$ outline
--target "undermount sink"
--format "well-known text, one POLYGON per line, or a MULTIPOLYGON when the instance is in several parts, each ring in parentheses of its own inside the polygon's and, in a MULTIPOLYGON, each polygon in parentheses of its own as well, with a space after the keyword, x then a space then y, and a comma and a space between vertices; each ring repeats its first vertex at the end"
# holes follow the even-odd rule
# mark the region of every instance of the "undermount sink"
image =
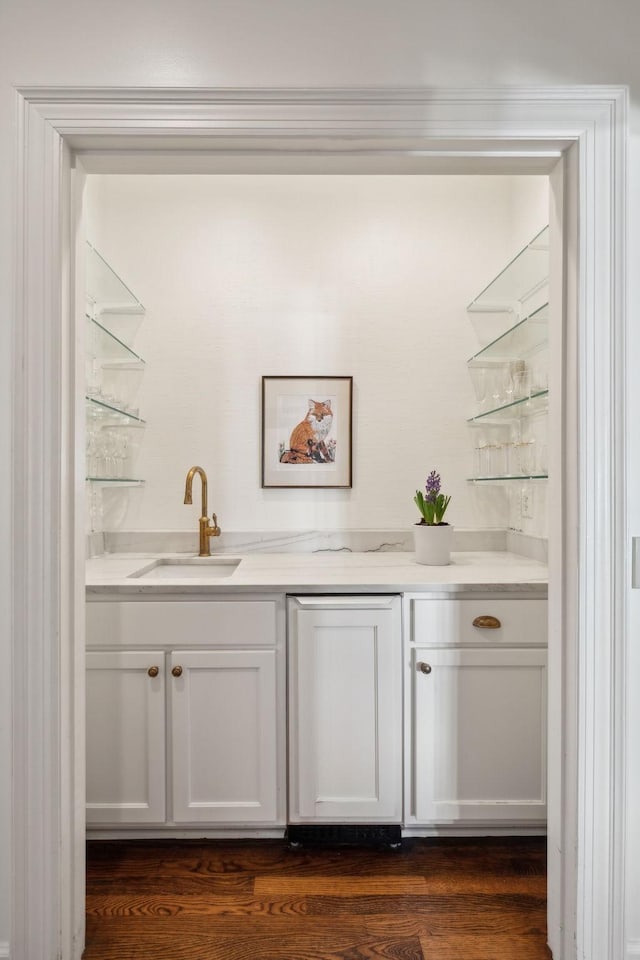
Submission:
POLYGON ((240 564, 240 559, 223 557, 190 557, 185 559, 167 558, 160 558, 147 565, 129 576, 149 580, 200 579, 221 579, 231 576, 240 564))

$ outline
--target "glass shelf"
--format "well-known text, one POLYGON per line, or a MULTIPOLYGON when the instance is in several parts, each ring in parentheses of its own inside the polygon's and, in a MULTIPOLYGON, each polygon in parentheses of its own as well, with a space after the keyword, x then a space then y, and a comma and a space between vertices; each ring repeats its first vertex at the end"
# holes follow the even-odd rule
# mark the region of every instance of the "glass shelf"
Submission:
POLYGON ((545 303, 528 316, 523 319, 486 345, 469 359, 468 366, 472 368, 479 367, 488 362, 503 362, 525 358, 545 346, 548 342, 549 303, 545 303))
POLYGON ((486 483, 490 482, 497 483, 518 481, 519 482, 537 480, 548 480, 548 474, 534 474, 530 475, 521 475, 495 476, 467 478, 468 482, 475 483, 486 483))
POLYGON ((92 245, 87 242, 88 252, 86 266, 86 281, 87 297, 98 313, 144 314, 145 310, 144 306, 92 245))
POLYGON ((130 478, 117 478, 95 477, 89 476, 85 478, 87 482, 98 485, 112 485, 112 484, 124 486, 140 486, 146 482, 142 479, 130 478))
POLYGON ((135 400, 145 368, 145 361, 132 347, 145 311, 144 306, 92 245, 87 242, 86 259, 86 315, 85 394, 87 429, 86 481, 89 510, 89 528, 93 531, 104 528, 104 502, 111 496, 104 491, 143 487, 145 480, 135 476, 135 463, 146 422, 139 415, 135 400), (100 475, 101 469, 104 473, 127 474, 115 476, 100 475))
POLYGON ((535 393, 528 397, 522 398, 467 419, 468 424, 502 424, 510 420, 517 419, 547 412, 548 408, 548 390, 544 390, 535 393))
POLYGON ((113 415, 118 417, 119 421, 117 425, 124 426, 140 427, 145 425, 146 421, 141 418, 110 404, 92 397, 86 396, 87 408, 90 411, 101 411, 106 415, 113 415))
POLYGON ((142 369, 146 362, 125 343, 98 321, 86 314, 88 328, 87 333, 88 345, 91 355, 101 362, 103 366, 108 367, 115 366, 136 369, 142 369))
POLYGON ((467 307, 468 312, 487 312, 514 311, 521 315, 521 305, 528 300, 548 282, 549 266, 549 227, 545 226, 513 259, 481 292, 467 307))

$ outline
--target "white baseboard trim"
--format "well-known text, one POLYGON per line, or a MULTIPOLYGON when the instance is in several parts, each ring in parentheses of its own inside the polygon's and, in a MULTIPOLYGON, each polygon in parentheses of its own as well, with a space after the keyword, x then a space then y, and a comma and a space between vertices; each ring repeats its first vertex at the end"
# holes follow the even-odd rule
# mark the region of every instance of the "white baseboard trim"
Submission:
MULTIPOLYGON (((87 827, 86 834, 87 840, 130 840, 147 839, 151 840, 184 839, 283 839, 285 834, 285 826, 274 828, 255 829, 250 827, 246 828, 224 829, 204 828, 179 829, 172 827, 167 827, 156 829, 125 828, 121 826, 109 828, 95 828, 87 827)), ((1 953, 0 960, 3 960, 1 953)))
POLYGON ((10 960, 9 946, 9 942, 0 942, 0 960, 10 960))
POLYGON ((628 941, 626 948, 626 960, 640 960, 640 940, 634 940, 632 941, 628 941))

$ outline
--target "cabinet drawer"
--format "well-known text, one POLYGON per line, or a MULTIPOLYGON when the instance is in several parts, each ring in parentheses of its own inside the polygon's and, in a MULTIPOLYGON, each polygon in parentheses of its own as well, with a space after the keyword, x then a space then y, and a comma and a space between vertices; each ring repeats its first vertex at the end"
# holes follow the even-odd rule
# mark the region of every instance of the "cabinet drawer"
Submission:
POLYGON ((461 645, 494 644, 514 646, 525 645, 547 645, 547 601, 543 599, 522 600, 490 599, 474 600, 432 600, 412 599, 411 604, 411 639, 415 644, 439 646, 453 644, 461 645), (498 627, 481 625, 498 621, 498 627))
POLYGON ((276 642, 276 602, 272 600, 257 601, 91 601, 86 605, 86 630, 88 647, 134 645, 138 647, 163 645, 214 646, 274 646, 276 642))

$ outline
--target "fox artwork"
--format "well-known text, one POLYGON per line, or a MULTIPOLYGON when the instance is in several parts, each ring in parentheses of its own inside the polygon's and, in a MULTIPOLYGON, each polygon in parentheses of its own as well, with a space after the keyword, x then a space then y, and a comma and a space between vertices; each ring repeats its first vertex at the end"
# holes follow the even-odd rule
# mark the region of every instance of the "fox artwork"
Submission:
POLYGON ((281 444, 280 463, 285 464, 299 464, 330 463, 335 461, 336 441, 328 438, 333 421, 333 412, 331 408, 331 399, 320 403, 309 398, 307 414, 304 419, 293 428, 290 438, 289 449, 282 449, 285 444, 281 444))

